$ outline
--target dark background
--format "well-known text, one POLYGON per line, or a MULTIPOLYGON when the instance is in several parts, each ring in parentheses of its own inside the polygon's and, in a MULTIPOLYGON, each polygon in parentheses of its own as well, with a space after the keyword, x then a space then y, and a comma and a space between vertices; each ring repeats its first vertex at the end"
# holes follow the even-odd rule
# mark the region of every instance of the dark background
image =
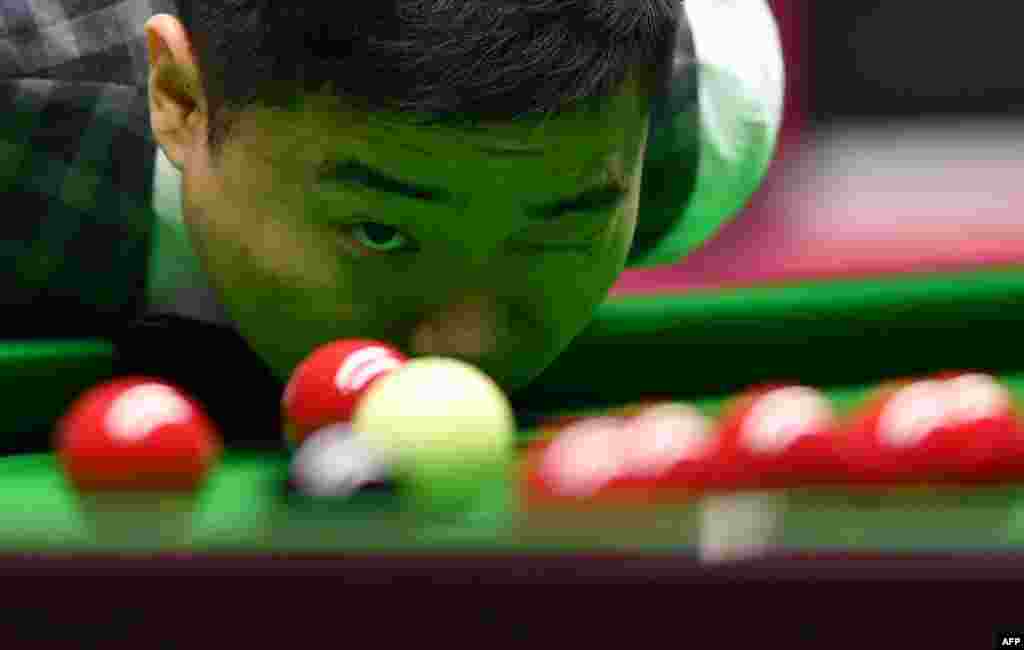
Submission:
POLYGON ((864 2, 798 2, 807 8, 807 65, 810 116, 816 123, 864 117, 912 117, 920 115, 1024 115, 1024 3, 992 0, 965 3, 927 2, 923 0, 868 1, 864 2))

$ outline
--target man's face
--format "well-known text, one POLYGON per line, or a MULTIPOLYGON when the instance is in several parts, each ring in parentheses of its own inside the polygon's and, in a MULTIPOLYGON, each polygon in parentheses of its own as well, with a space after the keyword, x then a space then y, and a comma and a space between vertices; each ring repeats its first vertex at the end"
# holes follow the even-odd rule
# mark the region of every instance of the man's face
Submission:
POLYGON ((523 387, 553 361, 583 329, 623 269, 635 227, 647 126, 647 98, 630 83, 598 114, 572 113, 543 122, 490 124, 476 130, 418 126, 407 116, 354 110, 328 94, 304 97, 294 112, 252 108, 243 113, 217 160, 210 156, 202 98, 187 112, 178 93, 163 94, 156 77, 150 79, 155 134, 169 156, 182 167, 184 215, 202 264, 243 336, 283 379, 316 346, 339 338, 362 337, 387 341, 412 354, 457 357, 479 366, 510 391, 523 387))

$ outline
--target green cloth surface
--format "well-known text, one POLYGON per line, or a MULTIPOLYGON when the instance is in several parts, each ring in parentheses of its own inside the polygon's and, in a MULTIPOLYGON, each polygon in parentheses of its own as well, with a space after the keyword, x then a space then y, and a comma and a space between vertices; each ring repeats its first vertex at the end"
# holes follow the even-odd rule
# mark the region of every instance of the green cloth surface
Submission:
POLYGON ((79 394, 96 383, 110 377, 114 366, 114 349, 110 343, 102 340, 69 340, 60 341, 0 342, 0 391, 3 407, 0 411, 0 434, 8 437, 20 434, 46 435, 56 420, 79 394))
MULTIPOLYGON (((152 497, 137 501, 137 509, 99 516, 95 503, 88 511, 65 482, 52 455, 28 455, 0 460, 0 552, 132 552, 185 551, 211 554, 260 552, 291 553, 407 553, 486 552, 549 553, 612 550, 693 554, 699 535, 699 511, 693 507, 565 513, 547 517, 523 514, 501 486, 475 512, 446 518, 422 515, 403 508, 398 498, 380 495, 339 506, 309 506, 286 502, 280 495, 286 460, 283 455, 229 454, 192 505, 152 497), (186 536, 154 536, 151 530, 160 525, 173 532, 190 531, 186 536)), ((1019 486, 926 494, 857 496, 822 493, 795 493, 789 496, 781 515, 778 543, 785 550, 949 551, 1012 550, 1024 543, 1024 493, 1019 486)))
MULTIPOLYGON (((229 450, 194 502, 157 495, 140 495, 128 509, 113 498, 99 504, 80 500, 66 482, 53 454, 33 454, 0 459, 0 551, 107 551, 148 552, 171 549, 205 553, 263 551, 286 553, 342 551, 355 552, 389 552, 508 551, 534 553, 591 550, 618 550, 692 552, 700 536, 699 511, 689 504, 659 509, 624 509, 544 515, 524 512, 517 500, 515 473, 484 487, 477 509, 461 514, 423 514, 401 495, 369 494, 350 503, 323 505, 285 499, 283 487, 288 465, 288 454, 244 453, 229 450)), ((786 549, 925 550, 964 550, 1015 548, 1024 541, 1024 492, 1015 485, 962 491, 860 496, 806 492, 789 495, 781 518, 779 543, 786 549)), ((829 389, 828 396, 842 413, 862 402, 873 386, 851 386, 829 389)), ((1018 400, 1024 400, 1024 372, 1003 378, 1018 400)), ((707 414, 719 415, 723 400, 711 399, 696 402, 707 414)), ((524 440, 538 435, 534 431, 522 431, 524 440)))

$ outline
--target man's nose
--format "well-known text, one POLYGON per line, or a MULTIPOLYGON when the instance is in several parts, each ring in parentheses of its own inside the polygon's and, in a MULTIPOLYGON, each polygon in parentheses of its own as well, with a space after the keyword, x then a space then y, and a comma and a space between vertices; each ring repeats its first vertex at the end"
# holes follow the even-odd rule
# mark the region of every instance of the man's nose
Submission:
POLYGON ((427 313, 414 327, 410 341, 410 352, 416 356, 443 356, 460 358, 469 362, 477 362, 495 355, 502 321, 497 301, 480 295, 471 295, 461 297, 427 313))

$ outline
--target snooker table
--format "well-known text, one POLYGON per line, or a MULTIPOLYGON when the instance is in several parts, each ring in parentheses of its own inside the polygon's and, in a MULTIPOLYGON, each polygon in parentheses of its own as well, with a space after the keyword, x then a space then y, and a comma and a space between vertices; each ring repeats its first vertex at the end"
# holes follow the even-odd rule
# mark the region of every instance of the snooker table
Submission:
MULTIPOLYGON (((702 518, 698 504, 682 503, 672 508, 619 510, 542 519, 521 512, 514 471, 482 488, 478 509, 458 516, 425 515, 390 493, 366 494, 345 505, 300 504, 283 497, 282 483, 289 459, 283 445, 279 453, 229 449, 202 492, 175 517, 164 503, 122 504, 101 529, 91 524, 49 454, 17 454, 0 459, 0 570, 6 573, 131 572, 276 574, 338 572, 350 580, 386 583, 397 576, 421 576, 459 582, 730 581, 737 579, 908 577, 932 574, 1007 577, 1024 557, 1024 485, 860 495, 790 492, 775 514, 764 553, 741 561, 711 565, 700 562, 702 518), (127 534, 110 520, 167 524, 170 533, 127 534)), ((556 414, 596 414, 652 396, 695 403, 714 417, 726 400, 755 382, 791 380, 822 388, 843 414, 882 381, 950 369, 971 369, 996 374, 1024 401, 1024 360, 1017 341, 1024 325, 1024 265, 947 272, 803 281, 737 288, 641 293, 610 298, 578 340, 531 388, 511 397, 520 417, 520 440, 524 445, 539 435, 538 421, 556 414)), ((0 431, 9 438, 48 434, 57 418, 79 392, 110 376, 113 349, 103 340, 11 342, 0 343, 0 385, 5 396, 0 431)))

